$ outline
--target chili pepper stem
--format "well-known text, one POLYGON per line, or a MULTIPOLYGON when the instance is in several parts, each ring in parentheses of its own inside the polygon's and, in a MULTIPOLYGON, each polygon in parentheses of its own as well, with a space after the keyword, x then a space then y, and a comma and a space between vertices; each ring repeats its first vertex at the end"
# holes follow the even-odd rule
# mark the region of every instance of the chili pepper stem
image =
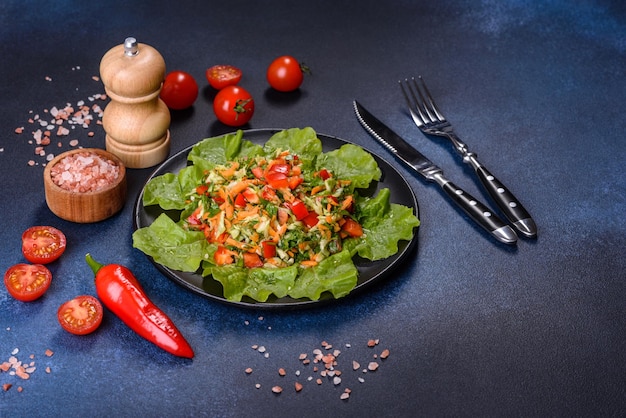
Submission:
POLYGON ((99 263, 93 259, 90 253, 87 253, 85 257, 87 263, 91 268, 94 274, 95 275, 104 265, 99 263))

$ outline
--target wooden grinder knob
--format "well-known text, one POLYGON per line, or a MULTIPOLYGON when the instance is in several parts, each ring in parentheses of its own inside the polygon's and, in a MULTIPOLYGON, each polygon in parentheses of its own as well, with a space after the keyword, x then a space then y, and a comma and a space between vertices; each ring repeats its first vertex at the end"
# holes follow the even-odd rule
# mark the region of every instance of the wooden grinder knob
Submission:
POLYGON ((102 121, 106 136, 106 149, 119 157, 128 168, 144 168, 153 166, 165 160, 169 154, 170 144, 170 115, 169 110, 159 95, 165 75, 165 61, 156 49, 148 45, 140 43, 129 37, 123 44, 115 46, 104 55, 100 64, 100 74, 107 94, 111 100, 104 110, 102 121))

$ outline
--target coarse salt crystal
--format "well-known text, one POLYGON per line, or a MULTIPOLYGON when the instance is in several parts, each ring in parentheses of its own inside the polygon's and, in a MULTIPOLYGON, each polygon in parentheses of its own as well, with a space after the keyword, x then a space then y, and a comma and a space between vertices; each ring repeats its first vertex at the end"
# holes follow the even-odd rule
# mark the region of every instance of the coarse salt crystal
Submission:
POLYGON ((109 186, 116 181, 119 176, 120 168, 116 163, 99 155, 85 151, 67 156, 62 159, 50 171, 52 181, 58 186, 66 190, 79 193, 99 191, 109 186))

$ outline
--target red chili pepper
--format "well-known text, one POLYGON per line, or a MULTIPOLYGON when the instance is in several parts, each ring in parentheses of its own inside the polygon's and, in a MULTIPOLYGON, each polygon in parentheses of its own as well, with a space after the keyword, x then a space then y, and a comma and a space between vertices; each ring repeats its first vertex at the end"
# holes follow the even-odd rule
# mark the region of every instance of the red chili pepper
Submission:
POLYGON ((94 272, 96 289, 99 298, 103 304, 120 318, 125 324, 142 337, 168 352, 177 356, 188 358, 193 358, 194 354, 193 350, 169 317, 153 304, 145 294, 143 288, 129 269, 121 265, 113 264, 105 265, 99 264, 87 253, 86 260, 94 272))

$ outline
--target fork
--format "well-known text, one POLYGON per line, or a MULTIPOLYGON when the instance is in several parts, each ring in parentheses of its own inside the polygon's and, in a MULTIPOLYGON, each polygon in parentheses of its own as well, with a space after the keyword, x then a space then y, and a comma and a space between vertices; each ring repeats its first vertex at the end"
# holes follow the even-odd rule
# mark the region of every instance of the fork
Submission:
POLYGON ((479 162, 475 153, 470 152, 466 144, 461 141, 454 131, 453 127, 442 114, 435 103, 422 77, 418 76, 419 82, 414 78, 398 81, 408 106, 411 117, 417 126, 424 134, 448 138, 452 143, 457 152, 461 155, 464 162, 472 166, 481 183, 509 220, 523 235, 533 238, 537 236, 537 228, 532 218, 515 196, 494 176, 479 162))

